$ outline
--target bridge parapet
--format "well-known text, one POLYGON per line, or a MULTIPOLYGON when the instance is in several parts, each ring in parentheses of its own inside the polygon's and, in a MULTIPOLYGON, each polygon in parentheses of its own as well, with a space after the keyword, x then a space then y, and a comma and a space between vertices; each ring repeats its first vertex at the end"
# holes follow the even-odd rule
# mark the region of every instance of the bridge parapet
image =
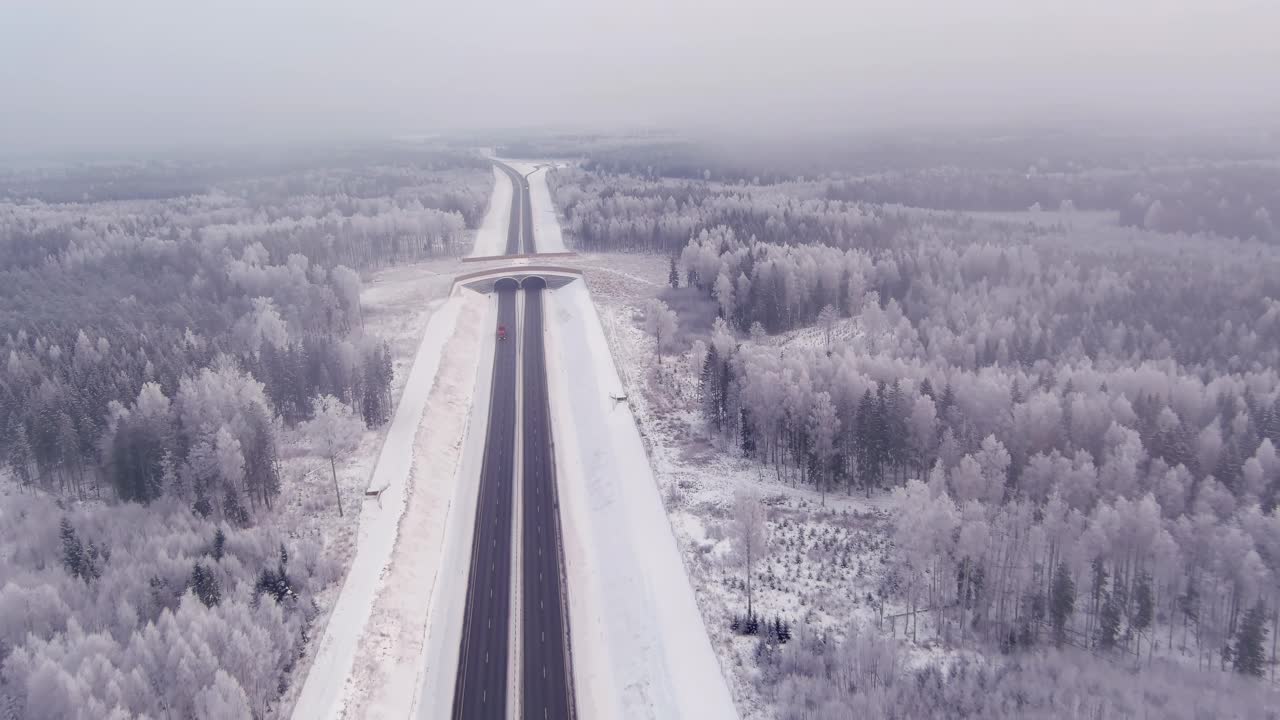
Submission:
POLYGON ((454 279, 451 291, 459 287, 483 293, 493 292, 499 283, 508 280, 523 288, 542 287, 550 289, 561 287, 581 278, 583 274, 579 269, 565 266, 526 264, 513 264, 503 267, 492 267, 458 276, 454 279))

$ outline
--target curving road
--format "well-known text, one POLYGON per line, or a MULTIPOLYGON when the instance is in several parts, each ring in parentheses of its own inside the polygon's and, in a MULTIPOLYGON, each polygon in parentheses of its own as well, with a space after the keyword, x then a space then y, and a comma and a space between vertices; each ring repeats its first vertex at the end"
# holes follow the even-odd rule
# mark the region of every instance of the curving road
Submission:
POLYGON ((513 168, 503 163, 495 161, 496 165, 507 174, 512 183, 513 189, 508 237, 505 255, 532 254, 536 252, 533 231, 530 188, 528 179, 513 168))
MULTIPOLYGON (((496 343, 490 407, 476 516, 459 661, 452 711, 454 719, 505 719, 509 713, 507 705, 513 562, 513 500, 518 484, 521 499, 520 574, 520 691, 518 696, 522 717, 565 720, 575 717, 564 586, 563 561, 546 374, 542 300, 546 285, 540 278, 528 278, 522 291, 513 280, 500 281, 495 287, 498 298, 498 323, 507 328, 507 339, 496 343), (523 326, 517 329, 517 293, 524 296, 523 326), (516 474, 516 427, 520 428, 522 461, 516 474)), ((496 164, 511 177, 514 187, 507 245, 507 255, 535 252, 528 179, 503 163, 496 164)))

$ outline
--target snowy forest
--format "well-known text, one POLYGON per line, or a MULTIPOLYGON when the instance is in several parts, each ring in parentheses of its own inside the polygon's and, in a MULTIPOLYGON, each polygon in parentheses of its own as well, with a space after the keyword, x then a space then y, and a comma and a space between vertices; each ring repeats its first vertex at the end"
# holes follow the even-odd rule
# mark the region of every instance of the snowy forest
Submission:
POLYGON ((269 717, 291 683, 318 611, 314 595, 341 578, 344 569, 315 538, 295 533, 299 510, 283 469, 294 458, 309 453, 333 459, 392 416, 392 356, 385 340, 363 329, 362 276, 381 267, 460 253, 485 209, 492 181, 488 162, 472 154, 417 145, 373 145, 341 148, 14 165, 0 174, 0 492, 0 717, 269 717))
MULTIPOLYGON (((1201 143, 1174 155, 1161 143, 1059 142, 1029 136, 1002 143, 945 138, 921 151, 877 144, 782 160, 763 151, 729 160, 713 147, 660 142, 588 148, 550 179, 567 237, 584 252, 661 254, 669 287, 644 307, 644 324, 654 339, 658 383, 694 399, 698 424, 727 453, 750 460, 776 485, 883 500, 893 517, 873 604, 883 624, 831 633, 801 627, 763 631, 734 615, 734 631, 761 635, 752 676, 781 717, 1140 717, 1156 706, 1161 717, 1273 717, 1280 593, 1280 249, 1272 218, 1280 209, 1280 175, 1274 154, 1239 150, 1249 142, 1201 143), (915 646, 974 652, 993 660, 919 665, 888 635, 893 634, 915 646)), ((776 581, 747 555, 746 586, 776 581)), ((732 536, 740 547, 763 529, 764 518, 732 536)))

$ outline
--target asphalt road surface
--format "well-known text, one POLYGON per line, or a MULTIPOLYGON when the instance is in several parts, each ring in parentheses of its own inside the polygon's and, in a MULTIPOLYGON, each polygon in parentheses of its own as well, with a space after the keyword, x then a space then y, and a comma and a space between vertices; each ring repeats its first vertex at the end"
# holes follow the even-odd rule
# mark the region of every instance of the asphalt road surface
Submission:
MULTIPOLYGON (((571 720, 574 710, 562 576, 562 557, 547 386, 542 302, 546 284, 533 277, 525 282, 525 321, 517 338, 516 285, 512 280, 501 281, 494 287, 498 297, 498 324, 506 327, 506 339, 496 341, 489 422, 486 432, 462 636, 452 714, 455 719, 505 720, 507 709, 509 634, 511 603, 513 496, 517 391, 522 393, 521 622, 521 716, 549 720, 571 720), (523 342, 522 387, 517 387, 517 342, 523 342)), ((535 251, 528 180, 507 165, 497 163, 509 176, 518 192, 513 192, 506 254, 535 251)))
POLYGON ((511 601, 511 534, 516 408, 516 288, 498 290, 498 322, 508 328, 507 339, 496 342, 490 409, 481 474, 463 629, 453 707, 453 718, 506 720, 509 638, 508 620, 511 601))
POLYGON ((510 255, 532 253, 536 252, 532 230, 533 227, 529 184, 527 178, 506 164, 499 162, 494 163, 507 174, 513 184, 512 205, 510 216, 509 228, 505 254, 510 255), (521 229, 523 221, 523 234, 521 229))
POLYGON ((558 501, 554 479, 543 331, 542 289, 526 284, 523 335, 523 368, 522 551, 522 717, 565 720, 572 717, 572 694, 563 610, 561 572, 562 563, 558 519, 558 501))

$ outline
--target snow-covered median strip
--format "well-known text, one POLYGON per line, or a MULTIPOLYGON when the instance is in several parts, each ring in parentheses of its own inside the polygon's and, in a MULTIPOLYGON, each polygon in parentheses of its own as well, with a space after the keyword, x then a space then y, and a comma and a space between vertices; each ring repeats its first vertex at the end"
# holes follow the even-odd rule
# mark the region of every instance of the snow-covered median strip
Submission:
POLYGON ((445 345, 454 332, 462 305, 461 297, 455 296, 444 303, 429 320, 398 406, 385 440, 369 485, 376 495, 366 497, 362 508, 355 556, 320 642, 319 649, 294 708, 293 717, 299 720, 340 717, 348 699, 353 663, 398 534, 400 516, 404 513, 413 464, 413 443, 423 419, 423 412, 435 381, 445 345))
POLYGON ((599 320, 584 283, 576 282, 546 294, 548 376, 567 569, 571 635, 579 715, 584 718, 735 718, 736 714, 721 670, 707 635, 633 417, 626 403, 613 400, 623 391, 599 320))

